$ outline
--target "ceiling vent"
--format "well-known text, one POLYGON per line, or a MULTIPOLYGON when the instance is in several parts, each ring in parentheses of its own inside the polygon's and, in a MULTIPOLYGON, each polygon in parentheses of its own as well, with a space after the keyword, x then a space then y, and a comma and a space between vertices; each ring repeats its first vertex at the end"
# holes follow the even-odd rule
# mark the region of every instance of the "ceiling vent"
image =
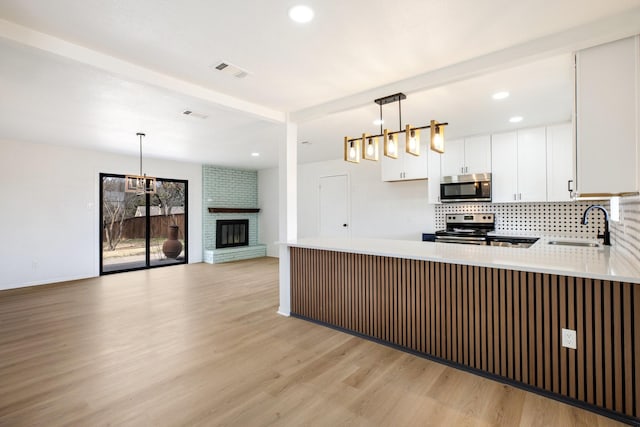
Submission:
POLYGON ((250 74, 249 71, 230 63, 226 61, 218 61, 211 66, 214 70, 222 72, 230 75, 236 78, 241 79, 245 78, 250 74))
POLYGON ((202 113, 197 112, 187 109, 186 109, 182 111, 182 114, 188 116, 201 119, 205 119, 209 116, 202 113))

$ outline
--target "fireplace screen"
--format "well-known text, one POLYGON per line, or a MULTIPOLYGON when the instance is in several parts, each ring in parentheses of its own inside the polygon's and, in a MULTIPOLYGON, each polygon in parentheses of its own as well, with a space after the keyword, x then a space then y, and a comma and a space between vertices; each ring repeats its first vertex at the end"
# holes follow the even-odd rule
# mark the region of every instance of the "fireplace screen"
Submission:
POLYGON ((248 241, 249 222, 248 218, 243 220, 216 220, 216 249, 240 246, 248 246, 249 242, 248 241))

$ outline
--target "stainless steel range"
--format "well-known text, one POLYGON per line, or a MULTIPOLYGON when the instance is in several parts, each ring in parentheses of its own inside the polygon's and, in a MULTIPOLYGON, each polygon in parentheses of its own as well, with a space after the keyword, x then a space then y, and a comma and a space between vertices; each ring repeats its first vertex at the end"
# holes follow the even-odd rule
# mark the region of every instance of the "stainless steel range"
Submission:
POLYGON ((471 214, 448 214, 445 219, 446 229, 435 232, 435 242, 487 245, 487 234, 495 229, 495 217, 493 213, 475 213, 471 214))
POLYGON ((484 245, 510 247, 517 248, 527 248, 534 244, 538 239, 537 237, 517 237, 489 235, 495 228, 495 215, 491 213, 477 213, 473 214, 452 214, 446 215, 445 222, 447 229, 435 232, 435 242, 484 245))

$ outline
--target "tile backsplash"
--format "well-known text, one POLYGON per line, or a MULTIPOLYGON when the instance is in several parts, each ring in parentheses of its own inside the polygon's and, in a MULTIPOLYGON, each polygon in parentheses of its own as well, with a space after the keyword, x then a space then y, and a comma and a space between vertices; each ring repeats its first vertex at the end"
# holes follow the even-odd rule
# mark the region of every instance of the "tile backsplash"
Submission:
POLYGON ((611 226, 613 245, 619 250, 623 252, 636 262, 640 262, 640 197, 620 198, 620 222, 612 222, 611 226))
MULTIPOLYGON (((494 213, 496 220, 496 232, 511 232, 522 235, 540 233, 561 237, 573 237, 596 238, 598 229, 603 230, 604 224, 604 216, 602 212, 595 210, 590 213, 588 225, 581 225, 580 222, 584 211, 592 204, 602 204, 605 208, 610 209, 607 201, 585 202, 514 203, 504 204, 480 203, 456 203, 435 205, 435 230, 445 229, 445 215, 452 213, 494 213)), ((634 205, 636 213, 640 208, 640 200, 634 205)), ((639 222, 635 221, 636 231, 639 222)))

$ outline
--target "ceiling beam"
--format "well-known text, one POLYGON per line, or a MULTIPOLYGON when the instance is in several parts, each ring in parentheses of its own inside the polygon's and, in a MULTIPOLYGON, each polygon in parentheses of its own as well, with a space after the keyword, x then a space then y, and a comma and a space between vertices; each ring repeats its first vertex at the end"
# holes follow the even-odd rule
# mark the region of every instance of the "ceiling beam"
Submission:
POLYGON ((640 33, 640 6, 630 11, 554 34, 448 66, 342 98, 293 112, 290 118, 299 123, 372 104, 375 99, 399 92, 409 94, 434 88, 542 59, 561 54, 568 54, 578 50, 635 35, 640 33))
POLYGON ((253 103, 166 75, 91 49, 77 45, 56 37, 33 30, 5 20, 0 19, 0 37, 31 47, 73 60, 83 64, 103 70, 126 79, 150 85, 209 102, 221 108, 234 111, 238 111, 269 122, 285 123, 285 113, 257 104, 253 103))

